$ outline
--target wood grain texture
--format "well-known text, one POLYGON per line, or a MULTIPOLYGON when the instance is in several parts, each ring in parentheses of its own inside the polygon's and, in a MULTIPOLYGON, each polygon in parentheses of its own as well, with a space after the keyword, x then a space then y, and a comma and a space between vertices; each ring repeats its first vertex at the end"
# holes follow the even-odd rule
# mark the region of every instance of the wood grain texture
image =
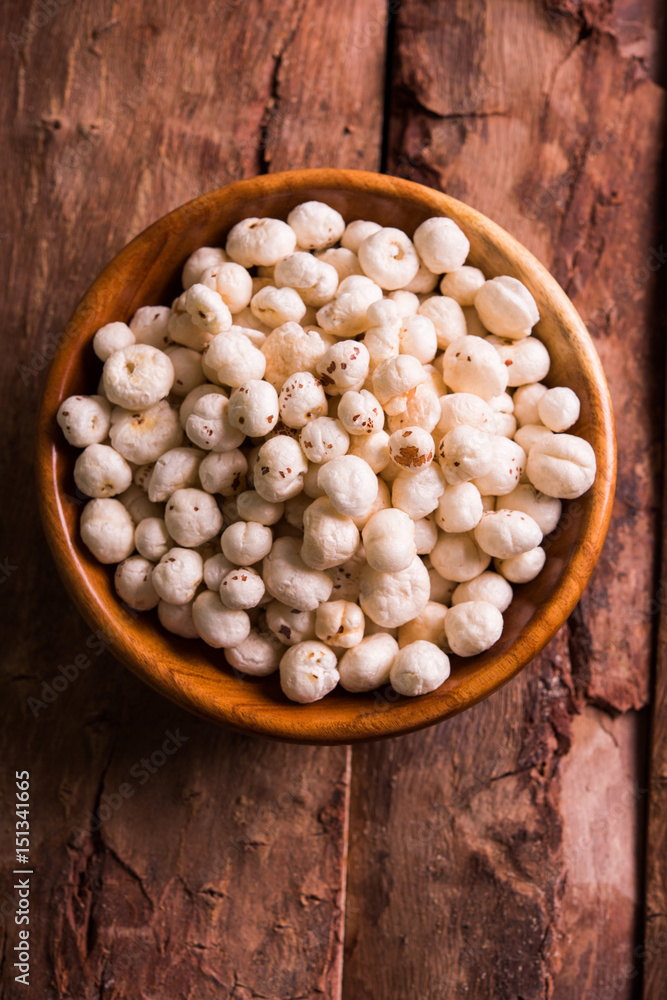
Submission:
POLYGON ((467 200, 504 225, 549 266, 587 320, 605 365, 619 422, 620 485, 611 532, 596 573, 574 616, 540 658, 506 689, 435 731, 406 738, 392 746, 354 749, 344 995, 353 998, 393 998, 396 980, 427 997, 524 998, 636 997, 644 970, 640 859, 646 797, 644 761, 646 714, 631 711, 647 704, 652 653, 662 427, 654 419, 662 409, 663 375, 652 301, 661 250, 653 229, 664 94, 655 81, 656 4, 503 2, 437 5, 410 0, 396 14, 389 169, 467 200), (628 711, 619 736, 611 720, 585 706, 592 704, 608 711, 628 711), (612 834, 624 858, 609 854, 607 842, 612 834), (370 897, 376 923, 364 919, 370 897), (592 769, 597 777, 590 787, 582 778, 592 769))
POLYGON ((615 477, 615 442, 610 400, 604 376, 591 340, 571 304, 545 269, 507 233, 468 206, 422 186, 373 173, 326 168, 321 170, 289 171, 242 181, 196 199, 155 223, 108 265, 83 299, 66 330, 67 340, 49 371, 38 416, 36 457, 39 504, 46 535, 66 586, 91 627, 107 629, 115 654, 143 679, 182 707, 243 732, 307 743, 349 743, 408 733, 466 709, 511 679, 544 647, 574 608, 588 580, 603 544, 612 507, 615 477), (95 384, 101 372, 90 346, 96 329, 112 320, 128 320, 141 303, 171 301, 186 257, 199 245, 218 245, 232 226, 246 215, 284 217, 298 202, 314 200, 332 204, 349 220, 363 216, 411 232, 422 220, 442 211, 460 224, 470 241, 469 259, 490 275, 509 273, 522 280, 534 295, 541 316, 537 331, 552 356, 548 382, 570 385, 581 400, 581 415, 573 430, 591 442, 598 463, 594 485, 577 501, 565 504, 559 529, 544 543, 548 561, 536 581, 517 589, 505 614, 502 638, 486 653, 465 659, 452 656, 452 675, 440 689, 420 698, 397 697, 392 690, 351 695, 341 689, 310 705, 294 704, 283 696, 277 675, 251 681, 236 671, 225 670, 224 654, 203 644, 179 640, 161 628, 155 614, 140 615, 130 622, 115 593, 112 569, 97 563, 80 539, 78 506, 72 503, 74 450, 64 441, 54 418, 61 402, 95 384))
MULTIPOLYGON (((2 529, 3 599, 12 606, 1 627, 6 666, 1 683, 6 722, 1 737, 3 803, 14 803, 13 768, 31 770, 33 802, 32 993, 43 998, 171 997, 338 997, 340 993, 348 750, 281 747, 239 737, 197 721, 152 692, 114 661, 65 596, 38 526, 31 453, 35 414, 46 367, 73 307, 104 264, 135 234, 166 211, 209 188, 266 169, 269 156, 307 166, 316 163, 323 148, 329 160, 374 169, 380 162, 384 35, 376 36, 356 54, 354 74, 334 73, 333 57, 306 80, 302 70, 304 32, 316 25, 337 51, 364 20, 364 3, 347 0, 328 14, 318 3, 217 0, 192 9, 159 1, 146 8, 106 0, 65 5, 46 17, 38 4, 6 3, 2 55, 7 83, 3 113, 5 144, 0 173, 11 198, 1 199, 0 249, 7 300, 2 365, 2 395, 9 448, 3 449, 2 529), (187 741, 143 782, 142 758, 161 760, 166 731, 187 735, 187 741), (283 105, 282 89, 300 100, 297 121, 283 105), (79 655, 79 676, 54 693, 79 655), (134 793, 113 810, 122 784, 134 793), (365 79, 365 100, 359 101, 356 74, 365 79), (308 146, 309 122, 322 138, 308 146)), ((24 996, 11 967, 17 927, 3 895, 1 996, 24 996)), ((3 884, 11 900, 13 824, 9 810, 2 810, 3 884)))
MULTIPOLYGON (((7 137, 0 176, 13 195, 0 201, 0 263, 7 290, 0 395, 5 411, 2 481, 17 485, 2 494, 2 596, 13 608, 1 635, 6 664, 1 694, 7 713, 0 744, 8 768, 31 766, 35 785, 35 996, 80 998, 221 996, 241 1000, 336 996, 340 983, 338 932, 347 774, 345 751, 268 746, 213 730, 153 695, 98 647, 64 594, 40 536, 32 490, 31 433, 42 373, 72 306, 112 255, 155 217, 202 191, 270 168, 327 165, 377 168, 380 159, 386 7, 350 0, 334 5, 215 0, 192 10, 161 2, 146 8, 106 0, 66 5, 37 28, 39 3, 6 5, 1 60, 10 81, 2 113, 7 137), (26 703, 81 653, 92 664, 35 718, 26 703), (142 785, 129 771, 179 728, 190 739, 142 785), (136 791, 96 832, 91 817, 129 776, 136 791)), ((627 746, 646 740, 645 719, 630 712, 617 726, 591 708, 576 716, 585 699, 624 710, 647 700, 651 627, 661 598, 653 584, 661 378, 650 318, 651 281, 642 280, 650 247, 655 151, 662 94, 652 81, 657 10, 650 2, 552 0, 392 3, 396 44, 390 170, 461 196, 512 231, 565 283, 595 335, 619 407, 622 469, 613 544, 580 616, 519 679, 470 712, 434 730, 354 752, 346 999, 574 997, 636 997, 642 972, 650 1000, 664 997, 664 925, 664 822, 655 830, 648 935, 634 923, 637 900, 624 868, 624 899, 571 893, 577 860, 593 859, 605 840, 604 809, 592 831, 581 817, 590 800, 577 769, 603 769, 602 788, 627 799, 642 772, 627 746), (622 967, 634 934, 638 945, 628 976, 622 967)), ((3 897, 0 994, 24 997, 9 968, 14 929, 3 897)), ((623 846, 640 837, 635 809, 614 812, 615 838, 623 846)), ((2 845, 12 843, 11 816, 2 811, 2 845)), ((13 788, 3 775, 3 802, 12 802, 13 788)))

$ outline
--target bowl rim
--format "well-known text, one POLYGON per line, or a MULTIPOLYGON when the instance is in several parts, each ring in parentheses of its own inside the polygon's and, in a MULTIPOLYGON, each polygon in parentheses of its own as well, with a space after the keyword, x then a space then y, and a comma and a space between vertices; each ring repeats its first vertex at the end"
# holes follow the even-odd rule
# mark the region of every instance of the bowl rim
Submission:
MULTIPOLYGON (((64 331, 65 344, 75 337, 78 328, 119 269, 131 262, 137 250, 167 236, 203 211, 215 211, 221 198, 239 200, 248 192, 248 200, 301 187, 358 191, 359 187, 381 196, 419 198, 436 213, 461 217, 491 244, 500 244, 504 253, 521 261, 522 271, 544 290, 550 306, 566 318, 568 330, 582 353, 598 393, 596 403, 601 410, 596 451, 599 481, 607 488, 597 489, 590 513, 586 537, 577 547, 553 596, 539 608, 529 632, 522 636, 521 651, 516 651, 516 642, 496 660, 465 680, 467 692, 463 700, 454 688, 427 697, 397 700, 390 711, 371 711, 356 715, 350 722, 300 727, 291 712, 259 710, 253 713, 220 699, 212 701, 180 681, 169 665, 142 662, 126 628, 121 605, 112 623, 101 598, 87 577, 66 520, 57 481, 56 463, 60 445, 50 438, 73 352, 60 348, 51 362, 42 390, 35 429, 35 470, 39 510, 45 534, 61 577, 78 610, 93 629, 103 627, 112 633, 107 647, 129 669, 164 696, 200 717, 235 730, 273 739, 306 744, 348 744, 403 735, 440 722, 481 701, 517 675, 550 641, 575 607, 591 575, 603 546, 612 513, 616 475, 616 447, 613 411, 604 372, 592 340, 572 302, 547 269, 516 238, 480 212, 444 193, 402 178, 367 171, 327 168, 286 171, 240 180, 198 196, 167 213, 132 239, 103 269, 80 300, 64 331), (404 702, 410 710, 399 710, 404 702)), ((289 703, 296 713, 310 707, 289 703)))

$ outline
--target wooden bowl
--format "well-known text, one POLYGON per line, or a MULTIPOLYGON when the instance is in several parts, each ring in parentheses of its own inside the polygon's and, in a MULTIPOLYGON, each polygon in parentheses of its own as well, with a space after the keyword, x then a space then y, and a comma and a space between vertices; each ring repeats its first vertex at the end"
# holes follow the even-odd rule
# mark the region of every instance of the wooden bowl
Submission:
POLYGON ((63 581, 90 626, 104 631, 116 656, 156 690, 197 715, 240 731, 296 742, 329 744, 362 741, 404 734, 438 722, 478 702, 516 675, 551 639, 575 607, 600 554, 610 518, 615 480, 615 443, 613 417, 607 385, 596 351, 579 315, 561 288, 536 258, 500 227, 468 206, 441 193, 405 180, 361 171, 320 169, 279 173, 242 181, 209 193, 171 212, 131 242, 103 271, 77 307, 49 371, 38 418, 36 467, 40 506, 45 532, 63 581), (97 328, 113 320, 127 321, 140 305, 168 303, 178 294, 181 269, 186 258, 201 245, 223 245, 228 228, 247 216, 285 217, 294 205, 309 199, 321 200, 337 208, 347 220, 362 218, 404 229, 409 235, 429 215, 448 215, 462 227, 471 242, 470 261, 490 276, 509 274, 524 282, 537 300, 541 319, 535 331, 547 345, 552 361, 548 383, 571 386, 581 399, 581 417, 574 431, 592 443, 599 464, 595 484, 583 498, 565 504, 561 523, 546 543, 547 564, 535 582, 515 588, 515 597, 506 614, 503 636, 490 651, 471 659, 452 658, 452 676, 436 692, 413 699, 398 696, 390 687, 364 695, 351 695, 339 688, 315 705, 297 705, 283 698, 277 675, 263 679, 245 678, 229 669, 222 653, 194 640, 183 640, 161 629, 155 612, 137 615, 121 608, 113 588, 113 568, 98 564, 81 542, 78 526, 83 500, 76 497, 72 472, 77 451, 64 441, 55 419, 60 402, 69 395, 93 393, 101 370, 90 343, 97 328))

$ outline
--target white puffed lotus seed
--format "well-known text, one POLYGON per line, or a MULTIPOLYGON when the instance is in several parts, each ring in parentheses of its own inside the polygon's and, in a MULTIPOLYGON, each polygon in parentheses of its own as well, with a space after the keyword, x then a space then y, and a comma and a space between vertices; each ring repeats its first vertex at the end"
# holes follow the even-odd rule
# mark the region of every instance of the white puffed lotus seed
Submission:
POLYGON ((546 391, 539 400, 537 406, 539 417, 542 423, 553 432, 562 432, 568 429, 578 420, 580 413, 580 400, 574 391, 567 387, 556 387, 546 391))
POLYGON ((340 420, 325 416, 313 419, 306 424, 299 436, 299 443, 309 462, 317 464, 324 463, 346 454, 350 444, 350 440, 340 420))
POLYGON ((236 450, 245 440, 245 432, 232 425, 229 419, 229 399, 223 394, 211 394, 200 397, 195 403, 192 411, 186 422, 186 434, 192 443, 205 451, 226 452, 236 450))
POLYGON ((343 234, 345 227, 345 221, 340 213, 325 203, 314 200, 302 203, 290 211, 287 221, 289 225, 295 232, 298 245, 306 250, 321 250, 337 242, 343 234))
POLYGON ((365 389, 358 391, 348 390, 340 398, 338 409, 338 418, 349 435, 370 435, 382 430, 384 425, 384 413, 378 400, 372 393, 365 389))
POLYGON ((272 503, 264 499, 254 490, 247 490, 237 495, 236 500, 239 517, 246 521, 255 521, 264 525, 272 525, 277 523, 283 515, 285 510, 285 503, 272 503))
POLYGON ((468 581, 480 575, 490 565, 491 557, 481 549, 475 538, 473 532, 455 533, 443 533, 439 537, 435 546, 430 555, 431 564, 444 579, 459 583, 468 581))
POLYGON ((218 335, 230 329, 232 325, 232 318, 230 310, 218 292, 201 283, 195 283, 186 291, 184 303, 185 310, 196 327, 212 335, 218 335))
POLYGON ((280 662, 280 681, 283 692, 290 700, 302 703, 309 703, 319 700, 335 688, 339 679, 336 655, 332 649, 321 641, 307 640, 290 647, 283 656, 280 662))
POLYGON ((504 621, 502 614, 496 606, 487 601, 478 600, 461 603, 449 609, 445 622, 446 635, 453 653, 463 657, 473 656, 485 651, 495 644, 502 634, 504 621))
POLYGON ((305 564, 300 554, 301 542, 296 538, 283 537, 277 538, 269 555, 265 558, 263 568, 264 582, 269 593, 278 600, 290 607, 305 611, 315 610, 321 602, 329 599, 333 584, 331 578, 323 571, 312 569, 305 564))
POLYGON ((365 620, 364 615, 361 609, 356 603, 343 600, 335 600, 321 603, 316 611, 315 628, 317 637, 330 646, 347 649, 357 646, 364 636, 365 620))
POLYGON ((377 497, 378 489, 377 477, 367 463, 353 455, 344 455, 321 465, 317 479, 318 486, 324 490, 334 507, 341 513, 353 517, 362 516, 371 506, 377 497))
POLYGON ((121 322, 111 322, 101 327, 93 337, 93 349, 97 357, 104 362, 115 352, 132 345, 136 342, 135 336, 128 324, 121 322))
POLYGON ((492 439, 492 451, 493 459, 490 469, 484 474, 475 478, 474 482, 482 495, 503 496, 513 490, 520 481, 526 464, 526 454, 519 444, 505 437, 495 436, 492 439))
POLYGON ((83 508, 80 523, 80 531, 83 542, 99 562, 106 564, 117 563, 130 556, 134 548, 134 523, 130 515, 121 502, 116 499, 92 499, 83 508))
POLYGON ((400 472, 393 483, 391 495, 393 506, 404 511, 414 520, 425 517, 437 508, 439 499, 445 488, 445 482, 441 469, 436 465, 432 463, 424 469, 414 473, 400 472))
POLYGON ((480 396, 488 401, 506 390, 509 377, 507 368, 503 363, 494 347, 486 341, 474 336, 466 336, 454 340, 445 351, 442 370, 445 383, 456 392, 469 392, 480 396))
POLYGON ((362 242, 370 236, 380 231, 383 228, 377 223, 365 220, 354 220, 346 225, 345 229, 341 238, 341 246, 357 254, 362 242))
POLYGON ((428 467, 433 459, 435 446, 431 433, 418 426, 409 426, 393 432, 389 438, 389 450, 390 458, 405 472, 414 473, 428 467))
POLYGON ((381 430, 367 436, 356 435, 351 438, 349 446, 349 453, 365 461, 371 468, 374 473, 378 474, 387 466, 390 460, 389 451, 389 436, 385 431, 381 430))
POLYGON ((182 282, 183 288, 187 290, 188 288, 199 280, 202 274, 207 269, 222 264, 228 260, 227 254, 221 248, 205 247, 201 247, 192 253, 185 263, 182 273, 182 282))
POLYGON ((244 567, 232 570, 222 579, 219 590, 220 598, 223 604, 227 607, 234 610, 245 610, 253 608, 260 604, 265 593, 265 586, 261 576, 251 568, 244 566, 244 567))
POLYGON ((496 560, 497 569, 510 583, 521 584, 531 582, 539 575, 546 561, 546 554, 542 546, 537 547, 504 560, 496 560))
POLYGON ((137 343, 145 343, 156 348, 163 349, 170 343, 170 337, 168 331, 168 327, 172 312, 170 308, 165 306, 146 306, 138 308, 129 324, 137 343))
POLYGON ((203 578, 203 561, 201 555, 193 549, 174 547, 165 554, 153 571, 152 580, 153 585, 161 600, 169 604, 187 604, 193 600, 198 587, 203 578))
POLYGON ((158 619, 163 627, 173 634, 189 639, 197 639, 199 636, 192 619, 192 601, 182 605, 172 604, 160 599, 157 608, 158 619))
POLYGON ((381 288, 371 279, 364 275, 351 275, 341 280, 334 298, 318 310, 316 316, 319 327, 327 333, 340 338, 354 337, 366 331, 372 325, 367 315, 369 306, 383 297, 381 288))
POLYGON ((305 304, 319 309, 334 297, 339 283, 338 271, 331 265, 309 253, 297 252, 286 257, 277 263, 274 275, 275 285, 279 288, 287 286, 297 291, 305 304))
POLYGON ((170 360, 164 352, 147 344, 134 344, 113 353, 104 364, 103 375, 104 393, 111 403, 130 409, 147 409, 168 395, 174 380, 174 369, 170 360))
POLYGON ((114 583, 116 591, 121 600, 132 609, 141 611, 150 610, 158 606, 159 597, 151 581, 153 567, 153 563, 141 556, 134 555, 129 557, 117 565, 115 573, 114 583))
POLYGON ((476 294, 474 304, 483 324, 490 332, 499 336, 515 340, 521 339, 530 335, 532 328, 539 320, 539 312, 534 297, 521 281, 509 276, 499 276, 486 281, 476 294))
POLYGON ((382 288, 388 290, 394 290, 409 284, 419 270, 419 258, 412 242, 406 234, 397 228, 385 227, 367 236, 360 244, 358 250, 359 261, 364 272, 382 288))
POLYGON ((342 564, 351 558, 358 549, 360 540, 359 532, 353 520, 348 516, 339 512, 325 496, 316 499, 308 505, 303 513, 303 526, 304 534, 301 557, 306 565, 316 570, 326 570, 342 564))
POLYGON ((393 508, 389 508, 374 513, 363 528, 362 537, 366 558, 370 566, 375 570, 386 573, 398 572, 407 568, 412 564, 417 553, 414 523, 406 512, 393 508))
POLYGON ((159 561, 173 545, 173 540, 168 532, 163 518, 155 517, 147 517, 138 523, 135 530, 135 544, 140 555, 154 563, 159 561))
POLYGON ((526 467, 527 476, 536 489, 550 496, 565 499, 574 499, 584 494, 593 484, 596 472, 596 458, 592 446, 584 439, 567 433, 553 435, 538 442, 531 448, 526 467))
POLYGON ((249 634, 244 640, 233 647, 227 648, 225 655, 226 660, 233 668, 251 676, 264 677, 276 672, 283 653, 284 647, 270 631, 260 631, 256 628, 251 628, 249 634))
POLYGON ((445 652, 433 643, 425 640, 417 640, 399 650, 390 671, 391 686, 400 694, 407 696, 415 696, 434 691, 442 685, 450 674, 450 665, 449 658, 445 652))
POLYGON ((502 508, 521 511, 529 515, 538 524, 543 535, 547 535, 555 529, 560 519, 562 508, 562 504, 560 500, 537 491, 530 483, 520 484, 511 492, 502 498, 502 508))
POLYGON ((472 482, 462 482, 457 484, 447 485, 444 492, 440 498, 435 514, 435 522, 443 531, 453 533, 463 533, 473 530, 480 521, 484 512, 482 498, 478 489, 472 482))
POLYGON ((355 646, 345 652, 338 664, 341 687, 350 692, 362 692, 371 691, 389 683, 390 671, 398 652, 398 644, 392 636, 386 633, 378 633, 371 635, 367 635, 355 646))
POLYGON ((200 353, 188 347, 172 344, 165 349, 165 353, 172 363, 174 370, 174 379, 171 391, 174 396, 185 397, 195 388, 205 383, 206 379, 202 369, 202 362, 200 353))
POLYGON ((285 435, 279 435, 266 441, 259 450, 253 476, 254 488, 263 498, 272 502, 283 502, 300 493, 303 488, 303 477, 308 469, 307 460, 298 442, 285 435))
POLYGON ((486 474, 493 464, 493 444, 496 439, 484 431, 465 425, 458 425, 446 433, 438 445, 438 460, 445 479, 449 485, 468 482, 486 474))
POLYGON ((242 328, 233 326, 228 332, 219 334, 212 339, 203 356, 203 363, 206 374, 221 385, 235 388, 250 380, 263 379, 266 367, 266 360, 262 351, 253 345, 248 337, 242 332, 242 328))
POLYGON ((513 594, 512 587, 504 577, 497 573, 488 570, 471 580, 459 584, 453 592, 451 602, 453 606, 466 602, 475 601, 485 601, 495 605, 502 613, 508 608, 512 600, 513 594))
POLYGON ((453 271, 463 266, 470 250, 470 242, 458 225, 451 219, 444 217, 433 217, 426 220, 417 227, 413 237, 415 245, 421 259, 429 270, 437 274, 453 271))
POLYGON ((342 247, 327 249, 323 251, 315 251, 316 258, 333 266, 337 272, 339 282, 352 275, 362 275, 362 270, 355 252, 342 247))
POLYGON ((468 265, 464 265, 459 268, 451 271, 443 277, 440 283, 440 290, 443 296, 451 297, 463 307, 469 307, 474 305, 475 295, 485 282, 485 276, 480 269, 468 265))
POLYGON ((303 641, 316 638, 315 627, 315 610, 303 611, 289 607, 277 600, 273 600, 266 606, 266 622, 269 629, 277 638, 283 646, 291 646, 303 641))
POLYGON ((240 449, 227 452, 210 452, 201 462, 199 468, 199 476, 202 488, 209 494, 218 494, 226 498, 234 497, 246 488, 247 459, 240 449))
POLYGON ((304 330, 298 323, 287 323, 272 331, 266 339, 261 349, 265 358, 266 370, 263 377, 279 392, 284 382, 289 376, 298 371, 309 371, 315 375, 315 365, 333 341, 317 330, 304 330))
POLYGON ((539 400, 547 391, 547 387, 539 383, 530 383, 521 386, 516 389, 513 398, 515 415, 520 426, 527 424, 540 424, 540 419, 538 409, 539 400))
POLYGON ((423 364, 429 363, 435 358, 438 348, 437 336, 434 324, 425 314, 410 315, 402 321, 399 333, 399 353, 414 356, 423 364))
POLYGON ((246 612, 242 610, 232 610, 223 604, 218 594, 207 589, 195 598, 192 609, 193 622, 199 636, 209 645, 215 648, 230 648, 241 642, 248 637, 250 630, 250 620, 246 612))
POLYGON ((202 490, 191 488, 185 488, 174 491, 166 506, 164 518, 167 529, 178 546, 193 548, 202 544, 219 533, 222 527, 223 520, 222 515, 213 497, 202 490))
POLYGON ((57 421, 67 441, 74 446, 82 448, 103 442, 109 433, 111 412, 111 405, 105 397, 98 395, 69 397, 62 402, 57 413, 57 421))
POLYGON ((140 465, 156 462, 163 453, 182 444, 183 434, 177 413, 165 399, 144 410, 135 411, 122 410, 118 415, 118 419, 112 424, 109 434, 112 446, 128 461, 140 465))
POLYGON ((187 447, 177 447, 164 452, 155 462, 148 485, 148 495, 150 500, 154 502, 165 502, 176 490, 199 485, 199 466, 205 453, 199 449, 187 447))
POLYGON ((201 283, 214 290, 218 293, 229 310, 231 314, 237 314, 248 306, 252 297, 253 289, 252 279, 247 269, 234 262, 224 261, 213 265, 205 269, 198 279, 201 283))
POLYGON ((422 301, 418 311, 419 315, 430 320, 433 324, 437 340, 437 346, 439 350, 444 350, 456 340, 468 334, 466 318, 462 308, 456 300, 447 296, 434 295, 422 301))
POLYGON ((251 309, 254 315, 266 326, 272 329, 276 328, 287 322, 294 322, 299 323, 304 317, 306 310, 306 305, 297 291, 287 286, 279 288, 269 284, 260 289, 253 297, 251 301, 251 309))
POLYGON ((428 641, 446 652, 450 652, 446 638, 444 624, 448 609, 441 603, 429 601, 421 613, 411 620, 400 627, 398 633, 398 639, 399 647, 402 648, 418 640, 428 641))
POLYGON ((251 566, 261 560, 270 553, 273 543, 273 534, 270 527, 256 522, 237 521, 226 528, 222 534, 221 541, 221 547, 224 555, 230 562, 240 566, 251 566))
POLYGON ((304 428, 309 421, 328 415, 328 404, 324 389, 321 381, 309 372, 297 372, 285 381, 280 391, 279 402, 280 418, 286 426, 297 429, 304 428))
POLYGON ((275 389, 270 383, 263 380, 249 380, 235 389, 230 395, 227 416, 230 424, 238 430, 251 437, 261 437, 265 435, 276 426, 279 416, 279 402, 278 395, 275 389))
POLYGON ((537 442, 552 436, 553 432, 541 424, 524 424, 515 431, 513 438, 517 444, 521 446, 528 456, 531 449, 537 442))
POLYGON ((115 496, 127 490, 132 481, 132 469, 124 458, 110 446, 99 444, 91 444, 83 450, 77 459, 74 468, 74 479, 77 487, 81 492, 90 497, 101 498, 115 496))
POLYGON ((378 625, 391 628, 398 627, 421 613, 429 599, 430 593, 430 582, 427 570, 419 556, 415 556, 411 564, 399 572, 387 573, 376 570, 368 564, 362 570, 360 581, 360 593, 359 600, 364 613, 378 625))
POLYGON ((296 246, 297 237, 293 229, 286 223, 280 220, 269 218, 247 218, 232 227, 228 235, 225 249, 228 256, 234 261, 247 268, 254 266, 272 266, 285 256, 293 252, 296 246))
POLYGON ((547 376, 550 366, 550 356, 544 344, 537 338, 533 336, 517 341, 490 336, 484 341, 494 346, 500 358, 508 373, 508 386, 513 387, 519 387, 523 385, 538 382, 547 376))

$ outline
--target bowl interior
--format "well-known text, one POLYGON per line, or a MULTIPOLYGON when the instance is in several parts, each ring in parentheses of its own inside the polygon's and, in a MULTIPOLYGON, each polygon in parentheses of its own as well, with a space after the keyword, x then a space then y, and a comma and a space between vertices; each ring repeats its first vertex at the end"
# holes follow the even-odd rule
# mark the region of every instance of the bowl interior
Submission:
POLYGON ((576 604, 600 553, 610 516, 615 477, 615 450, 612 412, 606 383, 595 349, 575 309, 552 277, 526 249, 484 216, 445 195, 404 180, 356 171, 314 170, 271 175, 237 183, 205 195, 167 215, 135 239, 104 270, 79 305, 68 326, 48 375, 38 421, 37 472, 40 503, 46 535, 65 583, 88 623, 106 633, 118 658, 160 692, 199 715, 237 729, 289 740, 316 743, 346 743, 402 734, 439 721, 475 703, 509 680, 550 640, 576 604), (296 705, 283 698, 277 676, 254 680, 231 670, 222 653, 198 641, 180 639, 162 630, 155 613, 140 614, 120 606, 113 587, 113 568, 97 564, 80 540, 78 522, 85 498, 76 495, 72 474, 76 453, 63 439, 54 417, 61 401, 69 395, 93 392, 102 369, 90 346, 95 331, 106 322, 129 319, 139 305, 168 304, 180 290, 180 271, 188 255, 201 245, 223 245, 228 228, 245 217, 266 215, 284 218, 294 205, 313 198, 335 206, 347 220, 363 218, 404 229, 409 235, 428 216, 447 214, 463 228, 471 242, 470 261, 490 276, 509 273, 525 282, 537 300, 541 317, 535 333, 547 344, 552 362, 547 384, 571 386, 581 399, 581 418, 573 430, 593 444, 599 465, 596 483, 582 499, 565 503, 560 525, 545 543, 548 556, 544 570, 533 583, 516 587, 501 639, 487 652, 471 659, 452 658, 452 676, 439 690, 416 699, 400 698, 390 687, 365 695, 349 695, 340 688, 314 705, 296 705))

